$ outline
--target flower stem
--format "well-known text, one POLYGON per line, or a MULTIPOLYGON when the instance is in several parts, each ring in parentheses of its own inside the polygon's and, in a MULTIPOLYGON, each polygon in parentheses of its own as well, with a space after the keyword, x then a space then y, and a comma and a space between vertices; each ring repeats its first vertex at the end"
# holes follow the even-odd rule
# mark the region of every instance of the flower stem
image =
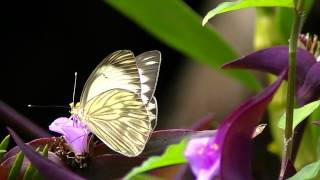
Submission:
POLYGON ((293 131, 292 127, 293 123, 293 114, 295 103, 295 89, 296 61, 296 53, 298 37, 302 26, 303 18, 303 8, 304 0, 295 0, 294 3, 295 3, 294 12, 294 21, 293 23, 289 41, 289 63, 288 82, 287 97, 286 118, 285 133, 284 142, 284 146, 282 159, 281 168, 279 179, 283 179, 285 175, 286 166, 291 157, 292 149, 292 141, 293 131))

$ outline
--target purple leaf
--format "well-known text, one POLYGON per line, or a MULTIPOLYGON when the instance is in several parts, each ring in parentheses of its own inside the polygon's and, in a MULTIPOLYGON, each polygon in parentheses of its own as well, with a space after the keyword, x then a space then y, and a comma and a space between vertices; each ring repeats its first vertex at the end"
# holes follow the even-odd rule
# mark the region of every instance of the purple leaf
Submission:
POLYGON ((222 147, 221 162, 221 175, 220 173, 222 179, 230 179, 234 178, 241 179, 251 179, 251 158, 250 154, 251 150, 251 139, 256 127, 259 123, 264 112, 267 106, 270 102, 274 94, 280 85, 286 72, 281 74, 277 81, 267 88, 262 92, 246 102, 241 106, 234 111, 230 116, 228 116, 219 129, 219 131, 221 127, 221 136, 218 131, 215 143, 219 143, 219 138, 221 137, 222 147))
POLYGON ((89 169, 80 170, 80 171, 84 171, 85 177, 92 179, 119 179, 123 177, 126 174, 133 168, 140 165, 146 158, 140 157, 126 157, 122 155, 110 155, 104 154, 106 155, 102 155, 95 157, 92 158, 90 163, 89 169))
MULTIPOLYGON (((36 139, 28 143, 27 144, 34 149, 39 148, 37 147, 42 148, 47 144, 51 143, 52 139, 50 138, 39 138, 41 139, 36 139)), ((5 153, 3 158, 1 159, 0 163, 1 163, 7 159, 11 157, 16 155, 20 150, 21 149, 17 146, 14 146, 16 147, 10 149, 9 151, 5 153)))
MULTIPOLYGON (((7 177, 13 164, 16 157, 16 154, 13 155, 7 158, 1 163, 0 168, 0 180, 4 178, 5 179, 7 179, 7 177)), ((20 170, 20 179, 23 176, 30 162, 26 157, 25 159, 24 157, 22 166, 20 170)), ((60 160, 54 153, 50 152, 48 152, 48 158, 52 161, 62 166, 63 166, 62 162, 60 160)))
POLYGON ((12 137, 26 157, 31 161, 34 166, 38 169, 40 174, 46 179, 59 180, 63 179, 74 180, 81 180, 84 179, 63 167, 58 165, 46 158, 40 155, 31 148, 25 144, 24 143, 21 139, 14 131, 9 128, 8 129, 8 130, 12 137))
MULTIPOLYGON (((248 55, 223 65, 222 68, 243 68, 256 70, 268 72, 273 74, 278 75, 285 70, 288 66, 288 46, 274 46, 276 47, 269 48, 254 52, 248 55)), ((302 85, 306 75, 312 65, 316 63, 315 57, 307 51, 299 48, 297 51, 297 61, 296 65, 297 69, 296 68, 297 76, 297 84, 302 85)))
POLYGON ((297 95, 299 98, 299 104, 302 105, 306 104, 318 98, 320 93, 320 63, 316 63, 310 68, 306 76, 303 84, 299 89, 297 95))
POLYGON ((284 78, 286 71, 284 71, 280 76, 276 82, 254 97, 248 100, 241 105, 227 117, 224 120, 218 129, 216 135, 210 138, 204 138, 192 139, 188 145, 185 152, 187 159, 188 159, 192 169, 198 179, 211 179, 216 176, 218 176, 222 179, 238 179, 242 180, 253 179, 251 172, 251 158, 250 154, 251 148, 251 142, 252 136, 267 106, 284 78))
POLYGON ((35 138, 46 137, 50 137, 50 136, 47 132, 37 125, 16 111, 8 105, 2 101, 0 99, 0 119, 1 119, 7 124, 11 127, 14 127, 20 131, 25 133, 35 138))

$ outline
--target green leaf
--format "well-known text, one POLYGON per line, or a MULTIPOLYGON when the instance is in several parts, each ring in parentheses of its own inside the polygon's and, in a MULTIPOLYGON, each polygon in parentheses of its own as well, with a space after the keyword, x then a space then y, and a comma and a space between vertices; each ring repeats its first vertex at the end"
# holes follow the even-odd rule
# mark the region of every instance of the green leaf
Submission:
MULTIPOLYGON (((38 170, 36 169, 33 174, 32 179, 35 180, 42 180, 43 179, 40 175, 38 170)), ((42 156, 47 157, 48 157, 48 145, 46 144, 42 151, 40 153, 42 156)))
POLYGON ((3 156, 7 151, 6 152, 9 143, 10 137, 10 135, 7 135, 2 141, 0 144, 0 160, 3 156))
POLYGON ((302 180, 302 179, 304 180, 311 179, 315 178, 318 174, 320 169, 320 160, 318 161, 317 161, 313 163, 309 164, 303 168, 292 177, 291 177, 287 180, 302 180))
POLYGON ((179 144, 175 144, 168 146, 165 152, 160 156, 154 156, 147 159, 143 164, 138 167, 137 167, 132 170, 126 175, 124 179, 130 179, 139 174, 158 168, 173 165, 182 164, 187 162, 187 161, 184 156, 184 151, 186 147, 187 143, 187 141, 186 140, 182 140, 179 144))
POLYGON ((145 174, 140 174, 136 175, 129 180, 164 180, 164 179, 157 177, 152 176, 145 174))
MULTIPOLYGON (((219 69, 221 65, 237 57, 237 56, 233 49, 211 28, 201 26, 201 17, 197 14, 181 0, 159 0, 155 1, 149 0, 139 0, 139 2, 128 0, 105 0, 105 2, 128 17, 162 42, 197 61, 204 64, 207 64, 216 69, 219 69)), ((252 90, 258 90, 260 86, 253 75, 248 72, 241 70, 234 70, 230 71, 224 71, 228 74, 237 79, 252 90)), ((172 59, 165 59, 165 55, 164 59, 169 61, 172 59)))
MULTIPOLYGON (((291 28, 293 21, 293 13, 291 9, 285 8, 277 8, 276 13, 275 22, 276 28, 281 35, 282 39, 282 43, 286 43, 287 45, 290 34, 291 28)), ((313 4, 314 4, 314 0, 306 0, 308 1, 304 1, 304 15, 305 19, 307 18, 309 13, 311 9, 313 4)))
POLYGON ((43 149, 40 154, 45 157, 48 157, 48 145, 47 143, 43 149))
MULTIPOLYGON (((316 149, 317 158, 320 159, 320 130, 319 126, 317 126, 313 124, 312 125, 313 128, 311 129, 314 137, 315 137, 315 142, 317 150, 316 149)), ((310 121, 318 121, 320 118, 320 108, 318 108, 318 109, 314 111, 310 119, 310 121)))
POLYGON ((7 151, 5 150, 0 149, 0 160, 7 151))
POLYGON ((319 129, 319 127, 313 124, 311 118, 307 118, 307 123, 299 146, 297 155, 294 163, 294 167, 297 169, 301 169, 302 168, 306 165, 310 163, 314 162, 318 160, 317 155, 318 141, 319 143, 317 134, 314 133, 314 129, 315 130, 319 129))
POLYGON ((2 141, 0 144, 0 150, 6 150, 8 146, 10 138, 10 135, 7 135, 2 141))
POLYGON ((205 25, 208 21, 210 19, 216 15, 221 13, 233 11, 251 7, 287 7, 291 8, 294 6, 293 1, 294 0, 237 0, 239 1, 229 2, 225 2, 221 3, 215 8, 208 12, 206 16, 204 18, 202 22, 202 25, 205 25))
POLYGON ((22 166, 24 157, 23 153, 20 151, 16 156, 16 157, 13 163, 11 168, 7 179, 10 180, 16 180, 20 174, 20 170, 22 166))
MULTIPOLYGON (((318 108, 320 104, 320 100, 318 100, 303 106, 304 107, 294 109, 293 126, 292 128, 294 129, 296 126, 310 115, 318 108)), ((285 118, 286 118, 285 114, 283 114, 279 121, 278 126, 279 128, 284 129, 285 127, 285 118)))
MULTIPOLYGON (((27 180, 31 179, 36 180, 34 179, 33 178, 33 174, 34 174, 36 170, 32 164, 31 162, 30 162, 27 167, 23 177, 23 180, 27 180)), ((40 148, 38 147, 36 150, 36 152, 39 152, 40 148)))

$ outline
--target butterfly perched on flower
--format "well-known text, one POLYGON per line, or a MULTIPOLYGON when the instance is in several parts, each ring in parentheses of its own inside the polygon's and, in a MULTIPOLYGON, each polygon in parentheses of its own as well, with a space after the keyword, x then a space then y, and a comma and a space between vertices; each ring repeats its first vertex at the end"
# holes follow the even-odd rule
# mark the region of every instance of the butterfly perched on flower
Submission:
POLYGON ((91 132, 96 136, 105 144, 113 150, 126 156, 131 157, 139 155, 143 150, 150 136, 156 125, 157 119, 157 102, 154 95, 160 68, 161 58, 161 53, 158 51, 147 51, 135 57, 131 51, 127 50, 120 50, 110 54, 96 67, 87 80, 84 86, 80 99, 80 104, 77 106, 72 106, 70 118, 57 118, 49 127, 50 130, 63 134, 67 142, 76 153, 81 153, 87 149, 84 145, 87 140, 87 135, 91 132))

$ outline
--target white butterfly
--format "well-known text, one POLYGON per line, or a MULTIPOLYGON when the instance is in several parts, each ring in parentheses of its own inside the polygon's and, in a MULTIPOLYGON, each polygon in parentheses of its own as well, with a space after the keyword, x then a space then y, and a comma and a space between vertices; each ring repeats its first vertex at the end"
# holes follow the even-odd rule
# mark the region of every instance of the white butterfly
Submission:
POLYGON ((156 124, 157 118, 157 102, 154 96, 154 92, 156 87, 161 61, 161 55, 159 51, 150 51, 143 53, 136 57, 130 50, 119 50, 106 57, 93 71, 86 82, 80 98, 80 105, 72 108, 71 112, 73 117, 85 124, 89 131, 96 135, 102 142, 115 151, 130 157, 139 155, 143 150, 156 124))

